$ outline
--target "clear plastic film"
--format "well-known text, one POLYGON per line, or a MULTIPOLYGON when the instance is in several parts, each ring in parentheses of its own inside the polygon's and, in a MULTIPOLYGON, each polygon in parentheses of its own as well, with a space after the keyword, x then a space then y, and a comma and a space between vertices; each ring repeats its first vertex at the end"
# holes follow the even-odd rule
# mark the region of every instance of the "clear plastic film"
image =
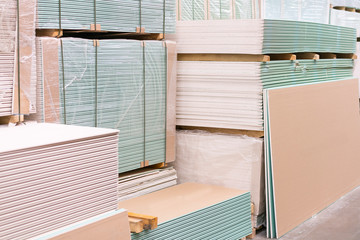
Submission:
POLYGON ((339 6, 355 8, 360 9, 360 1, 358 0, 330 0, 330 3, 334 6, 339 6))
POLYGON ((320 0, 291 0, 287 1, 281 0, 264 0, 264 5, 263 7, 264 11, 263 15, 264 19, 276 19, 289 20, 310 22, 323 23, 325 24, 328 23, 329 9, 330 5, 328 1, 320 0))
POLYGON ((344 10, 331 9, 330 25, 331 24, 339 26, 350 27, 357 29, 357 37, 360 37, 360 13, 355 12, 343 11, 344 10))
POLYGON ((27 115, 36 112, 36 65, 35 42, 35 24, 36 0, 3 0, 0 5, 0 68, 5 68, 0 71, 4 73, 0 78, 1 82, 0 89, 0 116, 21 115, 27 115))
POLYGON ((244 136, 216 133, 211 133, 203 131, 177 131, 177 158, 175 164, 175 169, 177 170, 179 183, 194 182, 217 185, 251 192, 252 200, 255 205, 255 215, 260 215, 265 211, 264 198, 264 169, 263 146, 263 139, 244 136))
POLYGON ((252 0, 178 0, 178 19, 183 21, 196 20, 209 20, 232 19, 248 19, 253 18, 253 14, 255 7, 252 0))
POLYGON ((117 129, 121 132, 119 140, 119 172, 124 172, 139 168, 143 165, 148 165, 174 161, 175 135, 175 111, 172 107, 168 112, 169 102, 167 102, 168 94, 172 94, 169 99, 173 106, 175 101, 172 99, 176 90, 176 72, 173 72, 176 59, 175 45, 159 41, 113 40, 103 40, 99 41, 80 39, 62 39, 40 38, 38 53, 42 59, 39 85, 43 84, 42 103, 42 115, 37 118, 46 122, 61 122, 67 124, 117 129))
POLYGON ((41 29, 58 29, 81 30, 88 30, 98 28, 105 31, 126 32, 134 32, 142 30, 148 33, 175 33, 176 7, 176 0, 124 0, 120 1, 116 0, 94 0, 90 1, 54 0, 38 0, 38 10, 37 27, 41 29))

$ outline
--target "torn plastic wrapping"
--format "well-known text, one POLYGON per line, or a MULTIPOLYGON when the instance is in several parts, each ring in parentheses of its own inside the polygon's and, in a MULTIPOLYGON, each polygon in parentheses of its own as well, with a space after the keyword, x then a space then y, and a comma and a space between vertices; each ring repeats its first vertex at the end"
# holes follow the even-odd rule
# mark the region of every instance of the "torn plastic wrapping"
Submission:
POLYGON ((264 0, 263 3, 264 5, 260 8, 264 9, 262 15, 264 19, 274 19, 289 20, 311 22, 327 24, 329 20, 329 11, 330 5, 328 0, 291 0, 287 1, 279 0, 264 0), (315 11, 318 14, 314 14, 315 11))
POLYGON ((264 169, 263 146, 263 139, 247 137, 248 136, 215 133, 211 133, 203 131, 185 131, 177 131, 177 150, 175 166, 178 173, 178 183, 193 182, 197 182, 207 184, 211 184, 248 191, 251 191, 252 199, 255 205, 255 215, 260 215, 265 212, 264 197, 264 169))
POLYGON ((36 112, 36 65, 35 42, 35 20, 36 0, 5 0, 0 3, 0 29, 1 33, 0 40, 0 68, 4 68, 1 72, 5 73, 0 79, 2 83, 0 89, 0 116, 19 115, 25 115, 36 112), (19 35, 17 29, 17 24, 19 24, 19 35), (20 86, 20 94, 17 88, 20 86), (19 19, 16 17, 19 12, 19 19), (20 68, 17 67, 19 63, 20 68), (20 80, 20 85, 18 84, 20 80))
POLYGON ((144 0, 140 1, 130 0, 125 1, 111 0, 78 1, 64 0, 38 0, 38 9, 37 28, 42 29, 57 29, 80 30, 94 30, 95 26, 99 30, 121 32, 136 32, 141 30, 150 33, 175 33, 176 7, 176 0, 144 0))
POLYGON ((98 42, 82 39, 63 39, 39 38, 38 52, 42 59, 39 83, 43 85, 42 101, 42 115, 38 116, 38 120, 48 122, 61 122, 66 124, 119 129, 121 133, 119 143, 119 171, 123 172, 139 168, 141 164, 145 166, 163 162, 170 162, 175 160, 175 119, 176 59, 175 44, 171 42, 124 40, 103 40, 98 42))
POLYGON ((333 6, 337 6, 350 7, 360 9, 360 1, 358 0, 330 0, 330 2, 333 6))
MULTIPOLYGON (((359 80, 359 99, 360 97, 360 59, 356 59, 354 63, 354 67, 353 76, 359 80)), ((360 56, 360 42, 357 42, 357 48, 356 55, 359 56, 360 56)))
POLYGON ((360 37, 360 13, 354 12, 345 11, 341 10, 331 9, 330 25, 331 24, 339 26, 350 27, 357 29, 357 37, 360 37))
POLYGON ((177 0, 178 12, 178 20, 184 21, 195 20, 209 20, 232 19, 247 19, 254 18, 255 5, 253 0, 177 0))

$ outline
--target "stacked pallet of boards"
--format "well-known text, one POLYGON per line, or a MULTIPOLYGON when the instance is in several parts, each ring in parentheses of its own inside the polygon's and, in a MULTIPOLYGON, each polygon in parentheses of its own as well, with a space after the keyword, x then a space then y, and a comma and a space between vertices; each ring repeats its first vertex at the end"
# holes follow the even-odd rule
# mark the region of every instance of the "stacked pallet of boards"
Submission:
POLYGON ((0 222, 0 239, 28 239, 98 215, 117 210, 117 152, 118 130, 49 124, 33 124, 24 126, 1 128, 0 151, 2 171, 0 175, 1 189, 0 197, 2 204, 0 222))
POLYGON ((176 5, 175 0, 147 0, 137 1, 131 0, 125 1, 107 0, 85 1, 49 0, 38 0, 37 25, 37 29, 53 29, 76 30, 90 30, 118 32, 167 33, 175 33, 176 5))
POLYGON ((58 39, 50 38, 38 38, 39 67, 42 71, 38 83, 43 85, 44 92, 39 102, 45 103, 40 108, 43 114, 39 117, 46 122, 60 122, 66 124, 117 129, 122 132, 119 142, 119 172, 125 172, 154 164, 170 162, 174 160, 175 129, 174 112, 176 78, 173 67, 176 61, 175 44, 167 41, 107 40, 93 40, 69 38, 58 39))
POLYGON ((131 212, 140 212, 150 216, 158 216, 158 228, 150 231, 144 231, 138 234, 132 233, 132 239, 217 239, 241 239, 251 234, 251 210, 250 193, 248 192, 234 189, 196 183, 185 183, 153 193, 132 199, 119 202, 119 207, 127 209, 131 212))
MULTIPOLYGON (((252 154, 246 151, 238 152, 228 150, 231 141, 235 144, 236 134, 242 133, 255 135, 264 130, 265 146, 267 150, 265 157, 265 173, 259 169, 257 175, 266 179, 266 201, 255 207, 264 209, 266 203, 268 233, 268 237, 280 237, 285 233, 284 229, 290 230, 301 223, 284 211, 285 207, 278 201, 275 207, 271 172, 272 166, 270 155, 282 153, 273 152, 269 138, 275 130, 268 128, 268 112, 273 112, 268 107, 268 100, 263 98, 263 92, 269 92, 274 89, 300 89, 296 86, 322 86, 330 82, 339 82, 339 85, 346 85, 348 80, 352 78, 355 55, 356 39, 356 29, 317 23, 276 20, 260 20, 228 20, 182 21, 177 22, 177 34, 168 37, 177 41, 178 51, 177 125, 182 129, 207 130, 208 133, 186 131, 178 133, 177 166, 179 166, 179 181, 206 181, 200 175, 204 172, 211 172, 208 161, 213 161, 212 157, 207 157, 202 149, 223 151, 226 157, 229 152, 234 159, 246 159, 251 162, 257 162, 259 154, 252 154), (277 214, 281 214, 272 209, 280 209, 287 219, 287 224, 277 218, 277 214), (190 138, 204 138, 198 143, 190 138), (192 172, 193 168, 202 170, 197 173, 192 172), (191 160, 187 159, 188 154, 192 156, 191 160), (221 141, 226 136, 229 140, 221 141), (208 145, 200 145, 206 141, 208 145)), ((207 181, 221 182, 216 174, 203 174, 207 176, 207 181)), ((319 197, 320 206, 325 207, 329 204, 326 199, 319 197)), ((344 185, 351 186, 357 181, 352 178, 344 185)), ((304 214, 302 220, 304 221, 312 215, 304 214)), ((252 186, 252 199, 254 203, 255 193, 252 186)), ((248 181, 252 181, 253 187, 256 183, 250 176, 248 181)), ((286 104, 286 99, 282 98, 282 102, 277 104, 286 104)), ((291 121, 284 113, 283 119, 291 121)), ((237 185, 235 177, 232 184, 237 185)), ((261 190, 260 183, 256 189, 261 190)), ((336 200, 332 194, 332 201, 336 200)), ((287 139, 282 136, 283 142, 287 139)), ((260 148, 259 153, 265 150, 260 148)), ((285 206, 292 205, 286 202, 285 206)))
POLYGON ((24 1, 8 0, 0 2, 0 13, 1 17, 0 26, 0 72, 2 73, 0 77, 0 117, 7 117, 12 116, 17 117, 30 114, 36 112, 36 75, 35 36, 35 22, 36 0, 24 1))
POLYGON ((287 1, 275 0, 177 0, 178 16, 179 21, 205 20, 246 19, 275 19, 301 21, 321 23, 327 24, 329 20, 329 5, 328 1, 320 0, 310 1, 312 0, 291 0, 287 1), (315 11, 318 14, 314 14, 315 11))

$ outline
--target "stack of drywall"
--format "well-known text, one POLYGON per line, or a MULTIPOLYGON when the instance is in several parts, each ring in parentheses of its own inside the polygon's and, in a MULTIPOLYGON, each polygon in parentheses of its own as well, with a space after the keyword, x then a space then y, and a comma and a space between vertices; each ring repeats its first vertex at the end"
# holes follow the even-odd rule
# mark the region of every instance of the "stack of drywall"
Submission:
POLYGON ((201 20, 208 20, 231 19, 247 19, 256 18, 254 12, 256 8, 252 0, 177 0, 178 6, 178 20, 182 21, 201 20))
POLYGON ((187 183, 169 188, 133 199, 125 201, 119 203, 119 207, 126 209, 130 212, 140 213, 158 217, 158 228, 150 231, 145 231, 139 234, 133 234, 131 239, 240 239, 251 234, 252 230, 251 223, 251 210, 250 193, 248 192, 215 186, 190 183, 187 183))
POLYGON ((310 22, 327 24, 329 20, 329 9, 330 5, 328 0, 289 0, 285 1, 281 0, 263 0, 261 4, 262 18, 267 19, 275 19, 288 20, 310 22))
POLYGON ((359 167, 360 169, 360 145, 359 141, 360 131, 360 124, 358 94, 358 79, 352 79, 283 88, 264 90, 265 110, 266 182, 268 237, 278 238, 319 212, 360 184, 359 167))
POLYGON ((261 18, 266 19, 275 19, 299 21, 322 23, 324 24, 328 23, 329 17, 329 2, 325 0, 290 0, 286 1, 278 0, 216 0, 178 0, 178 20, 182 21, 197 20, 240 19, 257 19, 261 18))
POLYGON ((356 12, 352 12, 343 10, 331 9, 331 13, 330 24, 331 24, 339 26, 349 27, 357 29, 357 37, 360 37, 360 13, 356 12))
POLYGON ((35 113, 36 109, 36 84, 35 41, 35 0, 22 0, 18 1, 12 0, 5 0, 0 2, 0 70, 1 74, 0 79, 0 116, 9 116, 15 114, 24 114, 35 113), (19 23, 19 28, 16 27, 19 23), (18 19, 18 13, 20 17, 18 19))
POLYGON ((247 190, 251 192, 252 201, 255 207, 254 213, 253 226, 260 226, 264 221, 265 209, 264 180, 263 139, 236 135, 214 133, 210 133, 202 131, 177 131, 177 160, 175 165, 178 175, 178 183, 193 182, 197 182, 207 184, 212 184, 230 188, 247 190))
POLYGON ((147 194, 156 191, 169 187, 176 185, 177 181, 177 175, 175 170, 172 166, 168 168, 139 170, 132 172, 123 174, 119 176, 119 180, 118 191, 119 201, 123 201, 129 199, 147 194))
POLYGON ((256 62, 228 62, 206 61, 178 61, 178 70, 177 107, 177 125, 234 129, 263 130, 263 110, 262 93, 263 89, 315 82, 328 81, 342 79, 352 77, 353 64, 353 60, 349 59, 321 59, 316 61, 311 60, 256 62))
POLYGON ((177 24, 177 35, 168 35, 169 39, 176 39, 178 53, 198 53, 245 54, 269 54, 306 52, 343 53, 354 53, 355 49, 356 33, 355 29, 331 25, 303 22, 275 20, 243 20, 239 21, 227 20, 211 20, 209 21, 179 21, 177 24))
POLYGON ((130 240, 131 238, 127 211, 123 209, 119 209, 119 210, 108 212, 76 223, 50 232, 30 239, 31 240, 59 240, 63 239, 72 240, 94 240, 105 239, 130 240))
POLYGON ((27 239, 88 218, 117 209, 117 148, 118 130, 101 129, 51 124, 35 124, 33 125, 0 129, 0 153, 1 163, 0 186, 1 190, 0 197, 1 204, 0 215, 0 239, 27 239))
POLYGON ((120 1, 114 0, 78 1, 60 0, 38 0, 38 16, 37 27, 40 29, 58 29, 81 30, 86 30, 95 29, 96 23, 96 30, 112 31, 119 32, 134 32, 141 31, 149 33, 175 33, 176 5, 175 0, 141 0, 143 1, 133 0, 120 1))
POLYGON ((39 43, 43 62, 41 63, 42 77, 38 82, 43 83, 44 94, 43 109, 45 122, 51 122, 58 121, 66 124, 120 129, 121 135, 119 142, 119 172, 124 172, 145 166, 165 162, 170 162, 174 160, 175 114, 175 73, 174 68, 176 60, 175 46, 172 42, 124 40, 102 40, 95 46, 93 40, 77 39, 65 39, 59 40, 48 38, 40 38, 39 43))

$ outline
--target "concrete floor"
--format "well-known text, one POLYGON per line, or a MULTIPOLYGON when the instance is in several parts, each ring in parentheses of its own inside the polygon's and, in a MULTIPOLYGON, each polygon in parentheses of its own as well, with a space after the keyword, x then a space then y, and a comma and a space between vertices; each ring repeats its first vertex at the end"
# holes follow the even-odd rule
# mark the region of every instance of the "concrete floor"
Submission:
MULTIPOLYGON (((317 215, 313 217, 282 237, 281 240, 360 240, 360 187, 359 187, 343 197, 335 203, 324 210, 317 215)), ((266 240, 266 230, 258 233, 254 240, 266 240)))

